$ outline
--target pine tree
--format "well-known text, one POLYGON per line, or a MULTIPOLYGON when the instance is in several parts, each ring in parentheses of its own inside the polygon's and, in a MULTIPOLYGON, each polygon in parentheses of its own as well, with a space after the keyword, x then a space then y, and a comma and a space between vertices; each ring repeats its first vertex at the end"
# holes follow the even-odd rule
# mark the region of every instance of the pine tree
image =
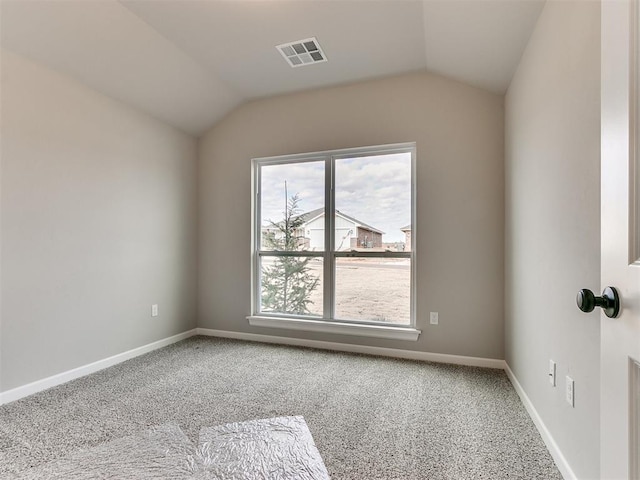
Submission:
MULTIPOLYGON (((262 280, 262 309, 268 311, 295 314, 309 314, 310 295, 317 287, 320 279, 311 273, 309 263, 314 257, 276 256, 272 266, 263 267, 262 280)), ((305 222, 304 216, 300 214, 298 193, 287 199, 287 187, 285 181, 285 208, 282 222, 269 221, 270 228, 268 233, 263 234, 262 241, 265 250, 284 251, 288 252, 301 250, 304 244, 304 236, 299 236, 298 232, 305 222)))

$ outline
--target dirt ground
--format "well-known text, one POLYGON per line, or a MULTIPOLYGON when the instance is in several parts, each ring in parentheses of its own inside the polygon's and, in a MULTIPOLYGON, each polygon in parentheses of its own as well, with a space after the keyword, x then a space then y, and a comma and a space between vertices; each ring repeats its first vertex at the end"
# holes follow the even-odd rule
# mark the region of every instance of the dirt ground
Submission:
MULTIPOLYGON (((354 259, 339 259, 336 265, 336 318, 346 320, 355 320, 378 321, 397 324, 410 324, 410 264, 408 259, 388 259, 384 258, 354 259)), ((311 262, 313 272, 321 278, 319 284, 312 294, 312 304, 310 309, 313 314, 322 315, 322 261, 311 262)))

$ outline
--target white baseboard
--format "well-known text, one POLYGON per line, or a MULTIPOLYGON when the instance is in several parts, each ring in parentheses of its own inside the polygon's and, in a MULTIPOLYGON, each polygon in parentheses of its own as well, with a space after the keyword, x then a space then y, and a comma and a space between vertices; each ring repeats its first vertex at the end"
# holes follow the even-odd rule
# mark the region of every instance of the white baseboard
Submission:
POLYGON ((504 360, 434 353, 360 345, 295 338, 220 330, 201 328, 196 328, 198 335, 218 337, 260 342, 309 347, 328 350, 367 354, 390 357, 444 363, 500 369, 504 369, 504 360))
POLYGON ((8 403, 78 378, 98 371, 130 359, 161 348, 196 335, 197 328, 127 351, 65 372, 64 372, 0 393, 0 405, 8 403))
POLYGON ((577 477, 566 459, 529 398, 505 360, 505 372, 513 385, 528 413, 539 432, 546 446, 565 480, 577 480, 577 477))

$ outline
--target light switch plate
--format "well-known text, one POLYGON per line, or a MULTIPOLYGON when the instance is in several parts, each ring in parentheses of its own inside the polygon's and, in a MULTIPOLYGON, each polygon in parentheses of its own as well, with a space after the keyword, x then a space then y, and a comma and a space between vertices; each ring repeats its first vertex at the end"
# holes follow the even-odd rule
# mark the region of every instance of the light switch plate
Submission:
POLYGON ((575 386, 574 381, 571 377, 567 376, 566 377, 566 399, 567 403, 573 407, 575 406, 575 394, 574 396, 575 386))
POLYGON ((550 384, 554 387, 556 386, 556 362, 552 360, 549 360, 549 371, 548 376, 549 374, 549 380, 550 384))

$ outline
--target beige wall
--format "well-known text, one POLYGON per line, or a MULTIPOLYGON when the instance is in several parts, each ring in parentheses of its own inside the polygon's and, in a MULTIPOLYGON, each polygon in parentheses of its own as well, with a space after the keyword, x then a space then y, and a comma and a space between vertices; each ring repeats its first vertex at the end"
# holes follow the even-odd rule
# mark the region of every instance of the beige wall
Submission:
POLYGON ((187 330, 195 326, 195 285, 196 215, 195 174, 197 147, 194 139, 56 73, 13 54, 2 51, 1 238, 2 259, 1 350, 1 390, 8 390, 187 330), (160 305, 160 317, 152 318, 149 314, 152 302, 160 305))
POLYGON ((503 220, 504 216, 503 137, 503 98, 435 75, 413 74, 254 101, 237 109, 206 134, 200 141, 199 180, 199 327, 231 331, 258 333, 491 358, 503 358, 503 220), (250 327, 245 317, 250 314, 251 158, 410 141, 417 142, 417 286, 417 327, 424 331, 418 342, 389 341, 347 336, 316 334, 250 327), (440 312, 440 325, 430 326, 428 320, 430 310, 440 312))
POLYGON ((582 314, 576 307, 575 296, 580 287, 599 291, 600 246, 599 174, 600 162, 600 56, 600 7, 598 2, 576 1, 548 1, 543 11, 506 96, 506 321, 505 336, 506 360, 570 464, 578 478, 599 478, 599 314, 582 314), (565 375, 575 379, 575 409, 564 402, 565 375), (547 377, 549 358, 557 362, 558 387, 552 388, 547 377))

